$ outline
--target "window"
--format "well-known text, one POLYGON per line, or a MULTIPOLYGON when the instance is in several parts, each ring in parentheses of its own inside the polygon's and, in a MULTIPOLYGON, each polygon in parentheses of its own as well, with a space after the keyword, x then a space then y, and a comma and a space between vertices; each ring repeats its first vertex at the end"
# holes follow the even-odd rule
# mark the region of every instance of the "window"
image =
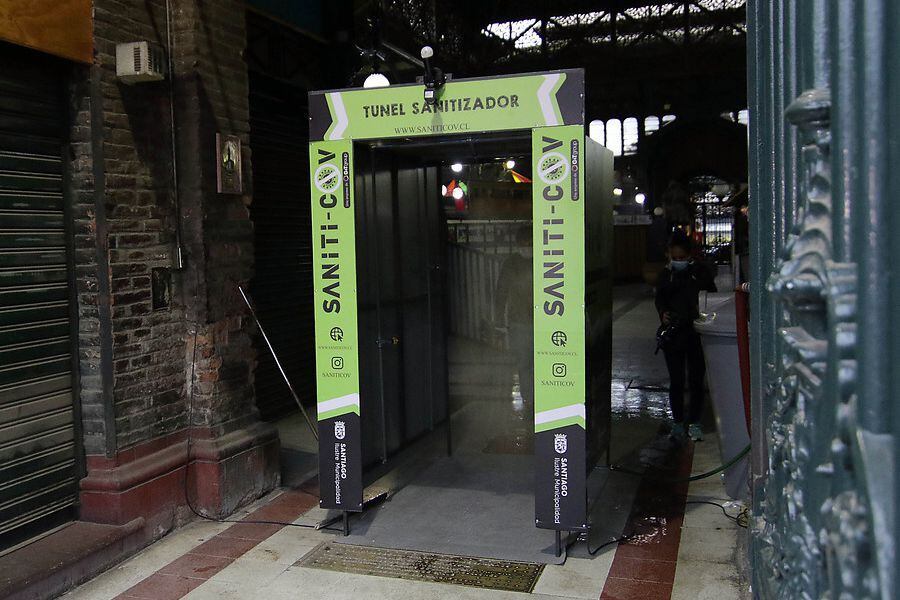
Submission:
POLYGON ((637 118, 633 117, 629 117, 624 120, 623 125, 623 155, 634 155, 637 151, 637 146, 639 138, 639 128, 637 118))
POLYGON ((605 129, 604 122, 600 120, 592 120, 589 125, 589 137, 600 144, 605 146, 605 129))
POLYGON ((699 238, 702 249, 707 258, 720 264, 730 262, 730 246, 733 240, 733 208, 726 204, 731 196, 731 192, 725 193, 720 188, 728 189, 726 182, 713 176, 699 176, 691 179, 689 183, 691 201, 694 213, 693 228, 699 238))
POLYGON ((541 25, 541 21, 533 19, 523 20, 489 24, 482 32, 486 35, 493 35, 501 39, 514 41, 515 48, 520 49, 525 49, 540 46, 542 42, 539 32, 541 25))
MULTIPOLYGON (((551 16, 545 19, 534 18, 492 23, 482 29, 482 34, 509 42, 519 51, 530 52, 546 43, 546 48, 558 49, 575 43, 579 49, 586 42, 590 44, 611 43, 615 38, 615 43, 621 46, 657 44, 661 41, 680 43, 685 40, 685 27, 689 28, 689 35, 692 40, 732 38, 746 35, 745 10, 746 0, 693 0, 689 2, 670 2, 641 6, 621 7, 615 11, 595 11, 551 16)), ((399 4, 418 7, 422 2, 405 0, 399 4)), ((408 8, 416 15, 420 9, 408 8)))
POLYGON ((613 152, 615 156, 628 156, 637 154, 641 131, 643 126, 643 135, 648 135, 658 131, 661 126, 675 120, 675 115, 667 115, 661 118, 657 116, 647 116, 642 120, 637 117, 627 117, 623 119, 614 118, 604 121, 597 119, 590 122, 588 128, 588 134, 590 138, 605 146, 613 152))
POLYGON ((606 122, 606 147, 612 151, 615 156, 621 156, 623 152, 622 125, 621 121, 618 119, 611 119, 606 122))

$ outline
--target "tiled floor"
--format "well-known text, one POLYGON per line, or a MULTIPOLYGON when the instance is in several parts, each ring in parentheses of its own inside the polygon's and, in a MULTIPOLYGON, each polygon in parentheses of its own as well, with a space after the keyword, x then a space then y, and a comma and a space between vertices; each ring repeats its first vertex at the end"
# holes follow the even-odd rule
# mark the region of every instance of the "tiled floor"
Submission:
MULTIPOLYGON (((726 495, 724 484, 717 475, 711 478, 691 483, 689 487, 675 575, 675 584, 671 600, 722 600, 726 598, 749 598, 749 584, 739 566, 741 558, 738 548, 738 542, 743 536, 734 520, 727 518, 719 507, 706 504, 690 504, 694 501, 712 501, 725 505, 727 513, 737 517, 742 507, 726 495)), ((695 445, 693 473, 700 473, 714 468, 723 462, 714 438, 695 445)))
MULTIPOLYGON (((334 539, 334 532, 267 524, 194 522, 160 540, 131 559, 65 595, 66 600, 141 599, 334 599, 510 599, 530 597, 537 599, 681 600, 686 599, 742 600, 748 596, 735 556, 740 538, 738 524, 723 515, 720 507, 690 503, 697 500, 725 501, 728 512, 736 516, 740 508, 727 503, 724 487, 717 476, 689 484, 661 481, 707 470, 722 462, 715 437, 667 453, 657 433, 664 412, 665 394, 654 388, 666 382, 661 357, 653 357, 653 309, 649 299, 636 287, 618 298, 616 328, 616 416, 613 441, 613 462, 634 466, 651 459, 655 467, 628 496, 605 490, 609 498, 634 498, 633 505, 600 507, 623 515, 613 531, 602 531, 608 539, 628 533, 629 540, 605 547, 592 557, 577 543, 564 565, 547 565, 531 594, 491 591, 475 588, 333 572, 294 566, 298 560, 322 541, 334 539)), ((296 490, 282 490, 265 497, 231 518, 309 523, 318 518, 315 496, 296 490)), ((302 435, 288 427, 281 435, 288 448, 310 451, 302 435)))

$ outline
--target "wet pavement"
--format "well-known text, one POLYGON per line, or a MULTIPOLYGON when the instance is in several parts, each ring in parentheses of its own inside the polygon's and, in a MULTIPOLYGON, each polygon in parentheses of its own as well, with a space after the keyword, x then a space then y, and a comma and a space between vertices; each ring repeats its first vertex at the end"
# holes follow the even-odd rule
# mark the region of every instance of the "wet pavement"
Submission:
MULTIPOLYGON (((460 598, 513 599, 517 598, 702 599, 747 599, 747 585, 741 574, 743 531, 735 520, 742 507, 728 499, 718 475, 695 482, 675 481, 719 465, 721 458, 715 434, 708 433, 704 442, 673 445, 663 433, 668 416, 665 365, 661 355, 654 356, 657 317, 649 292, 642 286, 617 287, 614 305, 613 424, 611 463, 644 475, 604 470, 595 489, 594 522, 599 524, 591 537, 591 550, 605 543, 592 557, 583 541, 573 545, 564 564, 546 564, 531 594, 309 568, 296 563, 322 543, 338 541, 336 532, 301 527, 196 521, 169 535, 123 563, 64 596, 69 600, 116 598, 172 599, 179 598, 388 598, 393 599, 460 598)), ((310 526, 325 516, 317 506, 314 487, 281 489, 232 516, 232 520, 271 520, 310 526)), ((314 476, 316 447, 298 414, 279 423, 285 467, 284 483, 295 487, 314 476)), ((433 463, 421 445, 376 483, 395 491, 408 485, 433 463)), ((529 448, 514 437, 498 435, 479 442, 478 451, 495 460, 508 455, 519 461, 529 448)))

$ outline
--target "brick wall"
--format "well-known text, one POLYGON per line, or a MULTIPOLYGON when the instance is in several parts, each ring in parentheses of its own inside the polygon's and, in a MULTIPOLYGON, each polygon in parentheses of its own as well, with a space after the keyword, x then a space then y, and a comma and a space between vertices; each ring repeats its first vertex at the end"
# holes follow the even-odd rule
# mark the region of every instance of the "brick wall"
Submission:
POLYGON ((129 87, 118 82, 115 75, 115 43, 144 40, 165 43, 165 6, 163 1, 123 0, 96 0, 94 6, 95 64, 87 80, 76 85, 75 155, 73 173, 75 211, 80 323, 82 406, 88 453, 117 450, 184 427, 184 312, 177 292, 171 307, 155 311, 151 305, 151 272, 154 267, 171 268, 173 260, 175 221, 169 129, 168 89, 165 83, 129 87))
POLYGON ((250 336, 250 322, 237 286, 246 285, 252 275, 253 259, 253 234, 248 207, 252 199, 249 141, 249 96, 247 68, 242 56, 246 38, 243 2, 232 0, 203 1, 190 0, 176 4, 176 60, 179 136, 183 143, 178 147, 188 155, 179 157, 179 165, 184 166, 179 186, 187 235, 185 287, 198 301, 188 309, 188 319, 198 330, 193 424, 225 433, 256 419, 252 380, 256 356, 250 336), (216 194, 215 136, 216 132, 240 136, 242 142, 245 192, 242 196, 216 194))
POLYGON ((112 453, 178 431, 187 425, 186 403, 192 360, 196 357, 193 423, 223 433, 255 421, 256 415, 251 387, 255 356, 237 285, 248 281, 252 273, 252 226, 248 216, 250 173, 247 73, 241 54, 246 42, 243 2, 227 0, 189 0, 172 3, 175 41, 177 149, 185 270, 172 272, 171 306, 155 311, 151 304, 151 273, 154 268, 173 268, 177 225, 172 170, 168 81, 128 86, 118 82, 115 75, 115 43, 144 40, 166 46, 165 2, 161 0, 94 0, 95 67, 80 70, 72 89, 74 108, 71 181, 75 229, 81 371, 81 401, 87 454, 112 453), (215 132, 241 135, 245 147, 244 166, 245 196, 218 196, 215 187, 215 132))
MULTIPOLYGON (((93 166, 94 152, 91 129, 90 69, 77 67, 70 95, 73 100, 72 113, 73 117, 70 135, 70 195, 72 206, 74 252, 79 320, 78 343, 80 374, 80 397, 85 453, 98 455, 107 451, 107 436, 106 399, 100 365, 102 353, 111 351, 111 347, 103 348, 100 332, 99 280, 102 272, 107 270, 105 240, 97 236, 98 213, 95 203, 95 186, 93 166)), ((98 220, 105 221, 105 214, 102 210, 98 220)))

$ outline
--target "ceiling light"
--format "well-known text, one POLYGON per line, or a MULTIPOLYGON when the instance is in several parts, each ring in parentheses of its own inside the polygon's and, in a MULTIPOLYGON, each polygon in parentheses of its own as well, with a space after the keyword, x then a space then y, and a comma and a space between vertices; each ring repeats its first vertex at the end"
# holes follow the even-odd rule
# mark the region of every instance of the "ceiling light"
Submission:
POLYGON ((450 168, 453 172, 458 173, 462 172, 464 166, 460 163, 453 163, 450 168))
POLYGON ((731 187, 728 183, 722 182, 714 184, 711 188, 712 193, 720 199, 721 199, 730 194, 731 190, 731 187))
POLYGON ((363 88, 371 88, 388 87, 390 84, 390 82, 386 76, 380 73, 373 73, 368 75, 363 84, 363 88))
POLYGON ((507 170, 511 170, 515 168, 516 164, 515 160, 510 159, 505 162, 505 166, 507 170))
POLYGON ((634 199, 636 203, 643 205, 646 199, 646 197, 644 193, 643 192, 639 192, 635 195, 634 199))
POLYGON ((624 193, 623 192, 622 188, 618 187, 615 187, 613 190, 613 195, 616 196, 620 196, 624 193))
POLYGON ((464 197, 464 193, 461 187, 457 187, 453 189, 452 193, 452 197, 456 200, 460 200, 464 197))

